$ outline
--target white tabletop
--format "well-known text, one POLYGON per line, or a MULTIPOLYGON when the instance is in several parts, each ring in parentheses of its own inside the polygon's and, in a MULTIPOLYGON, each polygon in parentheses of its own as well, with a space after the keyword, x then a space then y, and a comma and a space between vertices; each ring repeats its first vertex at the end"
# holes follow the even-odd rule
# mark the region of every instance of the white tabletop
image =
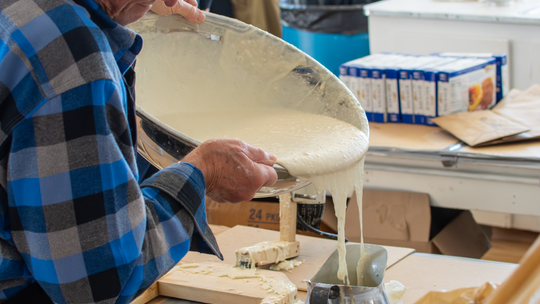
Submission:
POLYGON ((386 0, 364 6, 365 15, 392 16, 433 19, 447 19, 486 22, 530 24, 540 24, 540 0, 523 0, 519 1, 512 7, 491 6, 486 3, 476 1, 458 2, 445 1, 423 0, 386 0))

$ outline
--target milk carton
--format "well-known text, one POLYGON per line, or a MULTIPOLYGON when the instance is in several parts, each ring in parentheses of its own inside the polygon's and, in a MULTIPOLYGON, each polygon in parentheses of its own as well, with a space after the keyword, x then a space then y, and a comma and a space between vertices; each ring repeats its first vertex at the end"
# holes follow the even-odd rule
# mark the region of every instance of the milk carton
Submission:
POLYGON ((356 86, 358 94, 358 99, 365 111, 369 121, 382 122, 386 122, 387 120, 384 84, 384 71, 380 67, 389 62, 391 62, 403 57, 403 55, 386 53, 381 53, 362 58, 363 60, 356 60, 348 63, 350 64, 349 73, 356 72, 356 74, 352 81, 356 82, 356 86))
POLYGON ((351 92, 352 92, 350 85, 350 79, 351 77, 349 75, 349 67, 347 63, 340 65, 339 69, 340 71, 339 79, 343 82, 344 85, 348 87, 351 92))
POLYGON ((409 60, 398 65, 397 68, 399 70, 398 74, 399 84, 399 92, 400 106, 401 118, 403 123, 411 123, 411 124, 415 122, 414 113, 414 99, 412 83, 413 77, 413 71, 417 68, 421 66, 438 60, 437 56, 415 56, 409 60))
POLYGON ((460 112, 473 111, 491 108, 496 102, 496 59, 491 58, 487 59, 461 59, 438 68, 437 84, 438 88, 437 116, 442 116, 460 112))
POLYGON ((392 58, 388 58, 385 62, 380 64, 378 67, 385 77, 384 84, 384 92, 386 99, 387 121, 397 123, 401 122, 400 100, 399 93, 399 83, 398 70, 394 67, 402 62, 406 62, 415 56, 399 55, 392 58))
POLYGON ((385 68, 385 73, 386 81, 385 79, 386 93, 386 99, 388 120, 389 122, 398 123, 402 122, 400 106, 399 87, 399 76, 398 78, 399 69, 393 68, 385 68))
POLYGON ((497 90, 496 95, 496 102, 498 102, 504 98, 510 89, 509 67, 507 55, 505 54, 481 53, 456 53, 447 52, 443 53, 436 53, 435 55, 446 57, 462 57, 479 58, 486 59, 491 58, 495 58, 496 62, 496 86, 497 90))
POLYGON ((438 105, 440 94, 439 95, 438 79, 439 69, 443 70, 447 69, 458 69, 462 67, 466 66, 474 61, 474 59, 456 59, 446 64, 442 65, 432 68, 424 68, 424 77, 426 97, 425 111, 425 120, 426 124, 434 126, 437 125, 431 119, 438 116, 438 105))
POLYGON ((371 94, 373 109, 373 121, 378 122, 387 122, 389 116, 393 118, 397 115, 399 116, 399 104, 392 103, 388 105, 387 87, 386 71, 387 67, 403 61, 407 60, 411 57, 409 56, 397 54, 393 54, 379 59, 377 61, 370 63, 369 69, 369 75, 371 79, 371 94))
POLYGON ((340 78, 355 96, 360 103, 366 114, 368 121, 373 121, 373 111, 371 95, 371 83, 369 69, 366 68, 366 65, 382 57, 390 56, 392 54, 386 53, 380 53, 360 58, 346 63, 340 66, 340 78))
POLYGON ((427 118, 431 112, 433 117, 437 114, 434 111, 436 108, 434 103, 436 91, 436 84, 433 73, 426 81, 425 73, 431 69, 444 65, 457 60, 459 58, 449 57, 441 57, 420 67, 416 68, 412 71, 412 86, 413 104, 414 124, 427 124, 427 118), (425 84, 431 85, 429 87, 425 84))

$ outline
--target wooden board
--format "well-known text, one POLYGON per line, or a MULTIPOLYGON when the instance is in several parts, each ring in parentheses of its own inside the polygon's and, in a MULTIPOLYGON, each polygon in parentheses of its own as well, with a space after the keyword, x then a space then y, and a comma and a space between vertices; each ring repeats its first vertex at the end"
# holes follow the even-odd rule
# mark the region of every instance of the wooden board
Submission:
MULTIPOLYGON (((297 235, 296 240, 300 242, 300 254, 297 259, 300 260, 304 259, 305 263, 290 271, 282 271, 300 290, 307 291, 307 285, 304 281, 309 279, 316 273, 332 252, 337 249, 337 241, 327 239, 297 235)), ((216 236, 220 249, 223 254, 226 263, 231 264, 235 264, 235 251, 240 248, 253 245, 262 241, 268 241, 279 240, 280 236, 279 231, 275 231, 243 226, 236 226, 216 236)), ((415 249, 386 246, 382 246, 388 250, 388 261, 387 268, 393 265, 413 252, 415 249)), ((182 262, 189 262, 193 263, 210 261, 215 262, 220 261, 216 256, 190 252, 183 258, 182 262)))
POLYGON ((499 284, 503 282, 516 268, 517 264, 502 263, 465 258, 453 257, 441 255, 415 253, 407 257, 391 268, 387 270, 384 279, 385 284, 391 280, 397 280, 407 288, 403 298, 403 304, 413 304, 430 291, 451 290, 462 288, 477 287, 489 281, 499 284))
MULTIPOLYGON (((138 297, 131 302, 130 304, 144 304, 149 303, 149 301, 157 297, 158 297, 159 293, 158 289, 157 282, 156 282, 149 288, 138 297)), ((230 228, 225 226, 219 225, 215 225, 209 224, 210 227, 214 234, 215 235, 217 235, 230 229, 230 228)))
MULTIPOLYGON (((258 304, 266 298, 273 297, 274 295, 261 287, 263 282, 261 278, 250 278, 232 279, 227 276, 222 276, 232 269, 232 264, 228 264, 220 262, 204 262, 197 263, 195 268, 182 268, 182 266, 178 266, 158 281, 159 293, 163 296, 171 297, 206 303, 233 304, 241 303, 250 304, 258 304)), ((261 269, 257 269, 257 274, 263 276, 267 279, 272 279, 280 283, 292 284, 284 274, 277 272, 261 269)), ((281 300, 274 302, 278 304, 293 304, 293 301, 289 302, 288 297, 283 297, 281 300)))
POLYGON ((159 296, 158 283, 157 285, 157 282, 152 285, 147 290, 134 300, 130 303, 133 304, 145 304, 152 300, 153 299, 159 296))

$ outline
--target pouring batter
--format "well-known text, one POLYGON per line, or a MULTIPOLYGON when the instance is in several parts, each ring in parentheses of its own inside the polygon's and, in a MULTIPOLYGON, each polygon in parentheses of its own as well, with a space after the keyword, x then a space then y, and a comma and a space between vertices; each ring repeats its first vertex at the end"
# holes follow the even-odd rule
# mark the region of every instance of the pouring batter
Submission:
MULTIPOLYGON (((287 109, 260 108, 247 111, 190 113, 159 116, 160 120, 177 130, 181 130, 187 135, 202 141, 222 137, 240 139, 277 156, 277 162, 287 168, 292 175, 311 181, 319 191, 330 190, 333 196, 338 224, 338 239, 340 255, 340 265, 338 276, 345 284, 350 285, 347 275, 344 230, 347 195, 350 189, 354 188, 357 195, 357 201, 361 210, 361 199, 364 156, 368 147, 368 140, 366 135, 354 126, 339 120, 324 116, 287 109)), ((362 280, 359 274, 355 281, 361 285, 362 280)), ((362 274, 360 262, 357 273, 362 274)))

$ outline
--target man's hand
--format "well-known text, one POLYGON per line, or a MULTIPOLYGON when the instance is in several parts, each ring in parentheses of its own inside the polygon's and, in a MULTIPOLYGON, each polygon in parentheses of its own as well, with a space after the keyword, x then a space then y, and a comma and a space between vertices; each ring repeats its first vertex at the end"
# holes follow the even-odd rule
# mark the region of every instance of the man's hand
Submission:
POLYGON ((205 17, 201 10, 197 9, 197 0, 157 0, 157 2, 152 6, 151 10, 156 13, 162 15, 178 14, 184 17, 188 20, 195 23, 200 23, 204 21, 205 17))
POLYGON ((272 167, 277 159, 276 156, 268 154, 262 150, 249 145, 242 141, 231 139, 213 139, 203 143, 189 154, 185 156, 182 162, 190 163, 200 169, 203 173, 205 178, 207 189, 207 196, 216 201, 221 202, 231 202, 235 203, 251 200, 261 187, 273 185, 277 180, 277 174, 272 167))

